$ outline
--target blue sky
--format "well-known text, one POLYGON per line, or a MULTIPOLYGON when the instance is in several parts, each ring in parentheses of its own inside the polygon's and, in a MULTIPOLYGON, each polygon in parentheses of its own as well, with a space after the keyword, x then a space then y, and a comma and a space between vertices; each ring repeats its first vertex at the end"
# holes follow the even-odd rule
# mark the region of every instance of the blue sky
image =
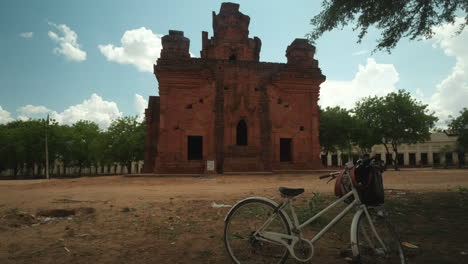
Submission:
MULTIPOLYGON (((201 46, 201 31, 208 31, 212 37, 211 11, 218 13, 222 1, 154 0, 126 1, 121 0, 79 1, 46 0, 42 1, 4 0, 0 2, 0 124, 16 119, 44 117, 48 113, 62 123, 72 123, 81 118, 98 122, 102 128, 106 128, 112 119, 122 115, 141 115, 149 95, 158 95, 156 79, 151 71, 151 64, 156 62, 160 47, 160 37, 172 29, 182 30, 190 40, 190 53, 199 58, 201 46)), ((452 37, 457 25, 446 25, 436 28, 436 37, 430 40, 412 41, 402 40, 390 55, 384 52, 370 53, 380 32, 372 29, 360 45, 356 43, 357 33, 348 28, 327 33, 318 41, 316 57, 327 80, 322 86, 320 105, 325 106, 339 105, 350 108, 360 98, 371 95, 382 95, 398 89, 404 89, 412 93, 414 97, 428 104, 442 120, 438 125, 444 125, 448 115, 456 115, 463 106, 468 107, 468 34, 466 28, 460 36, 452 37)), ((257 1, 238 1, 241 12, 250 16, 250 37, 257 36, 262 40, 261 61, 285 62, 285 48, 296 38, 301 38, 312 29, 308 20, 320 11, 320 1, 257 1)))

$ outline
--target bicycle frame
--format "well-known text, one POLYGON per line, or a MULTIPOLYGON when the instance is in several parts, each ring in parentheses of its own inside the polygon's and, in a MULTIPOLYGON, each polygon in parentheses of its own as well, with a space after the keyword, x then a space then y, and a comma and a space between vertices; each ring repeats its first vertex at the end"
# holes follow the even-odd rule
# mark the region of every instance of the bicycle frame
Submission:
MULTIPOLYGON (((280 244, 286 247, 292 256, 298 260, 307 261, 311 259, 314 254, 312 253, 307 259, 301 259, 296 256, 293 249, 295 244, 300 240, 310 244, 313 253, 313 249, 313 244, 318 240, 353 208, 358 207, 358 209, 353 218, 351 234, 356 234, 357 222, 361 214, 364 213, 369 221, 372 231, 376 236, 383 249, 388 250, 376 230, 366 205, 361 203, 358 192, 353 185, 351 191, 349 192, 326 207, 312 217, 301 224, 299 222, 290 198, 278 205, 275 211, 283 211, 287 215, 282 209, 289 208, 292 216, 292 224, 289 220, 294 235, 290 235, 274 232, 264 231, 277 215, 277 213, 272 214, 258 230, 253 234, 257 239, 268 242, 280 244), (304 239, 302 236, 302 231, 304 227, 312 223, 322 215, 338 204, 350 197, 350 196, 354 196, 354 200, 334 218, 310 240, 304 239)), ((353 251, 356 250, 357 238, 352 235, 351 240, 353 251)))

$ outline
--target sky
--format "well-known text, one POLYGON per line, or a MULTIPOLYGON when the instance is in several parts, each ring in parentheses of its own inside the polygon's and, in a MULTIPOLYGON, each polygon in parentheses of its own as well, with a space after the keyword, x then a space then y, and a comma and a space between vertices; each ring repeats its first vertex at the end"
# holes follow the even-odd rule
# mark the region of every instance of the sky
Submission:
MULTIPOLYGON (((71 124, 82 119, 97 122, 102 129, 106 129, 113 119, 123 116, 137 116, 141 121, 149 96, 158 95, 158 83, 152 72, 152 68, 160 54, 161 44, 160 40, 170 29, 181 30, 190 40, 190 53, 195 57, 199 57, 201 48, 201 31, 208 31, 212 37, 212 11, 218 12, 223 1, 211 0, 145 0, 133 1, 127 0, 73 1, 51 0, 1 0, 0 5, 0 123, 6 123, 16 119, 43 118, 48 114, 62 124, 71 124)), ((352 26, 327 32, 316 43, 317 51, 315 56, 323 73, 327 79, 321 86, 320 105, 352 108, 356 101, 368 96, 381 96, 401 88, 410 92, 414 98, 426 104, 439 118, 438 127, 445 127, 450 115, 457 116, 462 107, 468 107, 468 28, 456 36, 457 24, 461 21, 457 18, 455 24, 441 25, 433 29, 436 33, 433 39, 416 41, 402 40, 390 55, 384 51, 372 53, 380 32, 372 28, 361 43, 357 44, 357 32, 352 30, 352 26)), ((296 38, 303 38, 312 28, 308 21, 321 10, 321 1, 299 0, 283 1, 235 1, 240 4, 240 11, 250 17, 250 37, 258 36, 263 42, 259 60, 270 62, 286 62, 285 52, 288 45, 296 38)))

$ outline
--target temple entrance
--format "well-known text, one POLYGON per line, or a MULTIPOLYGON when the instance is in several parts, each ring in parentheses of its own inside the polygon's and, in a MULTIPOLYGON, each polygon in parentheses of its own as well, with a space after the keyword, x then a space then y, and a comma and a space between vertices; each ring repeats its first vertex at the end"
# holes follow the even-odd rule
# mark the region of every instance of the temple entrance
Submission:
POLYGON ((202 160, 203 158, 203 137, 201 136, 188 136, 188 160, 202 160))
POLYGON ((292 144, 292 139, 290 138, 280 138, 280 162, 291 162, 292 160, 291 150, 292 144))
POLYGON ((248 144, 248 134, 247 125, 245 121, 246 120, 240 120, 237 125, 236 134, 236 145, 241 146, 247 146, 248 144))

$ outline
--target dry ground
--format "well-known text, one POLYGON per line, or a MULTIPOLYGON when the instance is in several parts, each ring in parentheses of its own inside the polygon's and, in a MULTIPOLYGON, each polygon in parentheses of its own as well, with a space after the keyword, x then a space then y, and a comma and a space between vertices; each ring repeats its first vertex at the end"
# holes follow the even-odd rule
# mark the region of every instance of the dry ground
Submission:
MULTIPOLYGON (((307 208, 308 200, 319 192, 324 201, 329 201, 333 185, 317 178, 322 172, 304 174, 244 175, 229 175, 170 177, 140 177, 132 176, 92 177, 69 179, 0 181, 0 263, 230 263, 222 243, 223 219, 229 208, 213 208, 211 204, 233 204, 238 200, 248 196, 264 196, 277 200, 281 200, 277 190, 278 186, 303 187, 307 190, 298 201, 298 207, 307 208)), ((397 213, 405 216, 398 219, 403 240, 419 245, 419 249, 409 250, 410 263, 468 263, 468 230, 466 226, 468 219, 466 192, 468 185, 468 170, 411 170, 389 171, 384 173, 385 188, 399 190, 388 195, 389 204, 397 208, 397 213)), ((339 252, 348 247, 349 241, 347 227, 350 218, 346 218, 316 245, 316 263, 346 263, 339 252)))

